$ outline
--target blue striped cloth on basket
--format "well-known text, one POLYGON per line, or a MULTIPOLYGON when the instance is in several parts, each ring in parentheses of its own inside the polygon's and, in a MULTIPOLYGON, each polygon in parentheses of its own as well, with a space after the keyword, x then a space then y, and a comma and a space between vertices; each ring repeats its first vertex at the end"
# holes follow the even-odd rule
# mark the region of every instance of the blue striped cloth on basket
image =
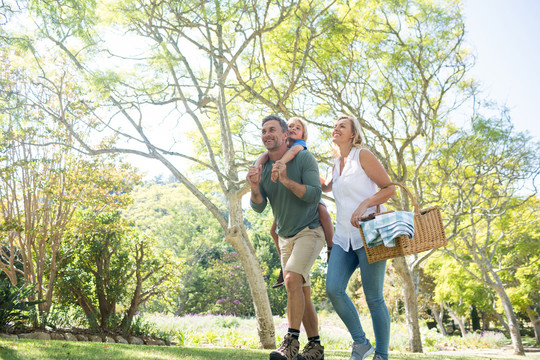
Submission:
POLYGON ((395 239, 402 235, 406 235, 411 240, 414 235, 414 217, 412 212, 400 211, 393 212, 377 215, 373 219, 360 222, 366 243, 370 247, 374 247, 383 244, 387 247, 395 247, 395 239))

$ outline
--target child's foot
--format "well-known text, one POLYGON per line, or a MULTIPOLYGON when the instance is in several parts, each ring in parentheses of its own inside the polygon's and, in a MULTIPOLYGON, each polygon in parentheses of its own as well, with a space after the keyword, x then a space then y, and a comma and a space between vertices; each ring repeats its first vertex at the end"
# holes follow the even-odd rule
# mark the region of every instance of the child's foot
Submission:
POLYGON ((284 284, 283 271, 282 269, 281 269, 277 279, 276 281, 277 282, 272 285, 272 288, 277 288, 283 285, 284 284))

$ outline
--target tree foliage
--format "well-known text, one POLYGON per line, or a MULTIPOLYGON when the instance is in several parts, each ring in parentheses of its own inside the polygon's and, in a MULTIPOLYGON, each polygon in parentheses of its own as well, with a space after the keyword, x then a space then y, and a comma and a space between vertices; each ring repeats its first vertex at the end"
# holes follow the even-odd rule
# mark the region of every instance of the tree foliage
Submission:
POLYGON ((165 292, 168 287, 175 283, 178 261, 173 258, 170 251, 163 250, 158 252, 155 244, 152 239, 139 233, 121 214, 119 210, 97 212, 91 209, 79 212, 70 229, 66 241, 76 241, 79 245, 70 252, 66 264, 60 269, 58 283, 59 301, 64 304, 76 303, 82 308, 90 325, 95 328, 110 329, 122 328, 129 330, 137 310, 152 298, 165 292), (123 318, 118 317, 120 304, 126 309, 123 318))
MULTIPOLYGON (((223 235, 219 225, 204 208, 201 204, 196 202, 189 193, 180 184, 172 182, 164 184, 148 183, 135 189, 133 193, 134 202, 124 213, 127 219, 134 222, 140 230, 155 238, 159 248, 172 250, 182 267, 174 286, 167 290, 161 297, 153 299, 145 308, 151 311, 169 311, 179 315, 199 313, 211 313, 215 314, 232 313, 242 316, 251 316, 254 312, 246 279, 237 255, 227 244, 222 242, 223 235)), ((272 218, 269 210, 262 216, 251 211, 246 212, 246 225, 260 264, 267 288, 274 283, 279 271, 280 263, 274 244, 269 234, 272 218)), ((273 290, 269 295, 272 313, 282 315, 286 308, 286 300, 285 291, 273 290)))
POLYGON ((507 214, 523 206, 534 198, 535 194, 525 190, 527 183, 539 173, 540 167, 537 161, 539 152, 538 144, 533 142, 523 134, 514 132, 511 124, 504 113, 487 117, 478 112, 472 117, 470 129, 461 129, 447 134, 446 142, 433 166, 440 174, 437 183, 440 199, 444 202, 450 217, 448 222, 452 240, 445 252, 454 258, 471 278, 489 287, 496 293, 505 314, 507 326, 513 341, 515 353, 523 353, 519 328, 512 305, 506 290, 511 285, 502 278, 530 263, 522 249, 529 246, 530 241, 516 242, 515 237, 519 234, 518 227, 509 225, 507 214))
MULTIPOLYGON (((249 212, 243 212, 241 198, 247 191, 242 177, 247 166, 261 150, 257 123, 262 114, 303 115, 320 135, 311 148, 325 166, 330 164, 329 130, 337 113, 349 113, 360 120, 366 142, 384 165, 393 180, 409 185, 422 208, 432 204, 442 205, 451 245, 447 250, 470 278, 487 283, 499 277, 506 287, 524 292, 510 279, 531 269, 525 259, 525 248, 514 247, 507 239, 523 235, 502 220, 509 210, 519 208, 532 193, 517 191, 522 180, 537 174, 537 154, 526 138, 511 133, 505 121, 475 117, 470 128, 456 129, 450 123, 455 109, 465 106, 477 87, 467 74, 473 62, 464 44, 465 32, 460 2, 419 0, 381 1, 259 1, 215 2, 199 1, 149 2, 134 0, 116 2, 46 2, 34 0, 22 4, 28 8, 5 8, 11 27, 1 28, 3 77, 0 97, 3 120, 40 124, 49 137, 42 147, 57 143, 91 155, 131 154, 159 161, 206 209, 171 201, 166 211, 156 206, 148 220, 134 213, 144 226, 151 226, 162 246, 172 248, 184 266, 236 266, 222 259, 231 249, 217 242, 224 237, 237 253, 248 280, 262 346, 274 347, 274 330, 265 281, 274 276, 277 266, 264 218, 259 228, 249 212), (29 30, 15 26, 18 15, 24 17, 29 30), (508 253, 518 251, 519 265, 512 265, 508 253), (175 232, 174 221, 190 224, 175 232), (182 211, 169 210, 176 203, 182 211), (207 254, 213 261, 204 263, 207 254)), ((417 289, 429 253, 392 261, 401 282, 412 351, 422 351, 418 324, 417 289)), ((449 291, 438 290, 457 314, 460 304, 472 301, 474 289, 461 299, 451 298, 449 291)), ((192 280, 185 271, 175 305, 178 312, 192 280)), ((17 230, 21 224, 7 211, 2 230, 17 230)), ((392 202, 396 209, 411 209, 407 197, 392 202)), ((0 259, 16 261, 5 253, 0 259)), ((18 232, 5 232, 7 240, 18 232)))
POLYGON ((5 276, 0 276, 0 331, 6 331, 23 326, 30 317, 30 314, 36 305, 42 302, 40 301, 28 301, 28 298, 32 297, 35 293, 35 289, 33 285, 26 284, 24 280, 21 280, 15 284, 12 284, 10 280, 5 276))
MULTIPOLYGON (((436 202, 423 179, 430 171, 426 166, 440 144, 438 134, 448 120, 449 114, 467 98, 470 84, 466 74, 472 63, 464 44, 464 26, 459 4, 451 2, 413 1, 363 1, 353 4, 340 2, 325 14, 327 21, 333 23, 314 45, 309 54, 311 66, 305 77, 307 92, 303 93, 302 103, 312 104, 308 118, 313 123, 327 127, 332 125, 327 119, 341 113, 352 115, 360 121, 364 137, 369 147, 381 161, 392 179, 410 187, 421 206, 436 202)), ((422 352, 418 321, 417 296, 417 284, 424 256, 415 256, 397 259, 391 262, 402 280, 409 333, 409 347, 414 351, 422 352)), ((395 208, 409 210, 411 206, 406 196, 394 202, 395 208)))
POLYGON ((91 210, 81 213, 75 221, 68 241, 76 241, 79 245, 73 250, 68 263, 61 269, 59 285, 68 300, 74 301, 81 306, 91 326, 104 328, 115 327, 116 304, 127 301, 126 287, 133 264, 130 254, 130 230, 126 221, 121 219, 119 212, 95 212, 91 210))

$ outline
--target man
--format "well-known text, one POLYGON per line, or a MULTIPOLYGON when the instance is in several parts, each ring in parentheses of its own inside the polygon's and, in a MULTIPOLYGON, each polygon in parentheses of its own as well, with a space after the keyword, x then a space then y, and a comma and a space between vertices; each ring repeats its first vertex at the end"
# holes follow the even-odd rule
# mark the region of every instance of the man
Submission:
POLYGON ((268 151, 269 161, 260 167, 251 166, 246 178, 251 188, 251 207, 258 212, 263 212, 269 199, 275 219, 281 255, 281 263, 284 271, 285 285, 288 297, 287 302, 287 312, 289 329, 280 347, 269 355, 271 360, 294 360, 298 359, 319 360, 324 358, 324 348, 320 343, 318 331, 318 319, 311 298, 311 294, 309 273, 324 244, 324 234, 321 226, 317 209, 321 196, 321 186, 317 163, 310 151, 302 151, 286 164, 275 163, 287 150, 288 127, 286 122, 278 116, 271 115, 264 118, 262 122, 262 141, 268 151), (309 341, 299 355, 299 341, 300 327, 303 322, 309 341), (277 170, 279 180, 275 183, 271 181, 271 170, 277 170))

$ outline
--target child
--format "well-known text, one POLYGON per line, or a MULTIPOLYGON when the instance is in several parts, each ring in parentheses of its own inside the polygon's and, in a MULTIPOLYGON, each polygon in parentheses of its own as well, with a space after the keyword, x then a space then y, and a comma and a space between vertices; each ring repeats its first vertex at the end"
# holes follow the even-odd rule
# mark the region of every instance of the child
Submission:
MULTIPOLYGON (((292 160, 300 151, 307 150, 307 146, 306 142, 307 138, 307 127, 304 121, 298 117, 294 117, 288 120, 288 127, 289 131, 288 136, 289 149, 277 162, 285 164, 292 160)), ((324 203, 321 201, 318 207, 319 214, 324 233, 328 251, 332 250, 333 224, 328 211, 324 203)), ((275 243, 279 256, 280 252, 277 233, 275 232, 276 228, 276 223, 274 221, 270 230, 270 233, 275 243)), ((283 271, 282 268, 275 284, 271 285, 273 289, 284 285, 283 271)), ((259 157, 255 163, 255 167, 261 165, 268 161, 268 153, 266 152, 259 157)), ((278 173, 272 170, 271 177, 272 182, 276 182, 278 178, 278 173)))

